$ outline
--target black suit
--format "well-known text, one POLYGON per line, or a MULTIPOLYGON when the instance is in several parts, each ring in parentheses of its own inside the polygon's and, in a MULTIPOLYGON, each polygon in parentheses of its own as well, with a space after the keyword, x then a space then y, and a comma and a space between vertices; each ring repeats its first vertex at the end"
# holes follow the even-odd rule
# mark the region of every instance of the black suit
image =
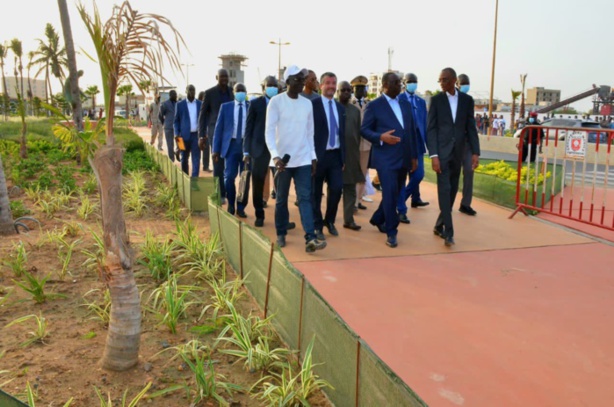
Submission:
POLYGON ((452 219, 452 209, 457 192, 462 164, 465 145, 467 142, 472 154, 480 155, 479 139, 475 125, 474 112, 474 102, 472 97, 457 90, 458 100, 456 119, 453 118, 450 104, 446 91, 432 97, 428 116, 427 143, 430 157, 437 155, 440 161, 441 173, 437 174, 438 197, 440 213, 435 226, 440 229, 442 228, 445 236, 453 237, 454 233, 452 219))
POLYGON ((338 140, 339 148, 332 149, 328 147, 329 139, 329 124, 325 109, 329 109, 329 106, 325 106, 322 97, 317 97, 312 101, 314 121, 314 141, 317 160, 317 165, 312 188, 314 219, 314 228, 322 231, 323 221, 331 224, 335 222, 337 212, 343 189, 343 169, 345 158, 345 108, 337 101, 333 99, 333 109, 337 108, 337 116, 338 140), (327 201, 326 214, 322 215, 321 206, 323 185, 326 180, 327 186, 327 201))
MULTIPOLYGON (((234 100, 234 95, 233 91, 229 86, 227 89, 228 93, 223 93, 218 85, 206 90, 199 117, 198 132, 199 138, 207 137, 203 154, 203 169, 209 169, 209 164, 210 146, 212 142, 216 123, 220 108, 223 103, 234 100)), ((224 159, 220 157, 217 163, 214 163, 214 176, 218 177, 220 187, 221 197, 225 197, 224 176, 224 159)))
POLYGON ((243 152, 248 154, 252 160, 250 162, 252 174, 252 192, 256 218, 264 219, 265 215, 263 207, 263 193, 265 181, 271 158, 269 151, 266 145, 265 134, 265 128, 267 104, 268 99, 265 95, 253 100, 250 105, 247 117, 245 136, 243 140, 243 152))

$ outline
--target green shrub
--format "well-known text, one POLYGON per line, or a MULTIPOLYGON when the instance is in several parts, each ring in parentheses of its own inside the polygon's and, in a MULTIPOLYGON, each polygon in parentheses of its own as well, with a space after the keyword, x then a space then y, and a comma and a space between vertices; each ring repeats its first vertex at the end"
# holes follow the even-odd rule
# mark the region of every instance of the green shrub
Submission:
POLYGON ((129 151, 124 155, 123 168, 123 173, 124 175, 131 172, 140 171, 146 171, 157 170, 159 167, 144 150, 132 150, 134 151, 129 151))
POLYGON ((17 219, 18 218, 31 214, 31 211, 26 207, 25 206, 21 200, 12 200, 10 203, 10 207, 12 214, 13 218, 17 219))

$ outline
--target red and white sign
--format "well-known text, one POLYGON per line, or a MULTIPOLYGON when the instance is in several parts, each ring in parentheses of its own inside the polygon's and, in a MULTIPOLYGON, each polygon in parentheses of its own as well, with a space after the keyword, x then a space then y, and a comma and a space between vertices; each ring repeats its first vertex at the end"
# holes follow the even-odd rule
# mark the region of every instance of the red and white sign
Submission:
POLYGON ((566 158, 579 159, 584 159, 586 152, 586 133, 582 131, 574 131, 567 135, 566 140, 566 145, 565 154, 566 158))

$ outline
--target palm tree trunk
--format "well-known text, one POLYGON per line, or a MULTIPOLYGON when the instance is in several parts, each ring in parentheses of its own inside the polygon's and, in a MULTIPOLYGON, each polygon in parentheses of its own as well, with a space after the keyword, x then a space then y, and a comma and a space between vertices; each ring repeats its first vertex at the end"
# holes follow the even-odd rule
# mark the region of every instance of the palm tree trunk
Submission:
POLYGON ((515 114, 516 100, 513 96, 511 110, 511 116, 510 131, 512 135, 513 136, 515 129, 515 114))
POLYGON ((64 37, 69 73, 70 93, 71 91, 72 99, 73 121, 78 131, 83 131, 83 122, 81 100, 78 82, 78 75, 74 45, 68 10, 66 0, 58 0, 58 4, 60 11, 62 27, 64 37))
POLYGON ((0 156, 0 235, 9 235, 17 233, 13 223, 12 214, 10 208, 10 203, 8 195, 7 185, 1 155, 0 156))

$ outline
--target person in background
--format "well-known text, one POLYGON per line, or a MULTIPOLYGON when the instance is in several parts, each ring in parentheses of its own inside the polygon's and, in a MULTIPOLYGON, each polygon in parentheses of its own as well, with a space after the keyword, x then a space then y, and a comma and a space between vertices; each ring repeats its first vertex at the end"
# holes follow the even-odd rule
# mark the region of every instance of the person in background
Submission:
MULTIPOLYGON (((361 138, 360 145, 360 167, 363 174, 364 182, 359 182, 356 186, 357 191, 356 193, 357 199, 355 204, 357 209, 365 210, 368 208, 363 205, 361 201, 368 202, 373 202, 373 200, 366 195, 366 180, 368 172, 369 159, 371 148, 371 143, 364 138, 361 138)), ((350 84, 353 89, 353 96, 351 100, 351 104, 359 109, 361 114, 361 122, 368 104, 367 93, 367 89, 368 79, 364 76, 360 75, 351 80, 350 84)))
POLYGON ((318 82, 317 77, 314 71, 308 69, 308 74, 306 78, 304 89, 300 94, 300 95, 305 97, 312 101, 316 99, 320 96, 318 92, 320 85, 318 82))
POLYGON ((169 99, 164 102, 160 107, 159 114, 159 119, 163 124, 167 148, 167 152, 171 162, 175 162, 174 145, 174 135, 173 126, 175 113, 175 109, 177 101, 177 93, 174 89, 169 92, 169 99))
MULTIPOLYGON (((535 162, 538 150, 541 153, 544 137, 544 131, 540 128, 530 127, 525 131, 523 140, 522 153, 522 162, 526 162, 527 158, 530 156, 530 162, 535 162), (529 153, 530 148, 530 154, 529 153)), ((541 124, 538 120, 538 116, 536 112, 529 113, 528 126, 541 126, 541 124)))
POLYGON ((198 115, 201 108, 201 102, 195 98, 195 87, 191 84, 186 88, 187 98, 177 103, 174 124, 174 132, 176 138, 181 138, 186 149, 182 151, 181 166, 183 172, 189 175, 189 157, 192 156, 192 166, 191 177, 198 177, 200 172, 200 154, 198 134, 198 115))
MULTIPOLYGON (((460 212, 470 216, 474 216, 478 213, 471 207, 473 190, 474 172, 472 158, 472 149, 468 139, 465 144, 462 166, 463 182, 462 197, 459 209, 460 212)), ((458 77, 458 89, 461 93, 468 94, 470 87, 470 78, 465 74, 460 74, 458 77)), ((471 100, 473 101, 473 99, 470 95, 471 100)))
POLYGON ((162 123, 159 118, 160 108, 160 95, 156 95, 153 103, 149 106, 148 113, 148 120, 151 125, 151 137, 150 144, 154 145, 157 136, 158 139, 158 150, 161 151, 163 142, 162 138, 163 132, 163 128, 162 123))

